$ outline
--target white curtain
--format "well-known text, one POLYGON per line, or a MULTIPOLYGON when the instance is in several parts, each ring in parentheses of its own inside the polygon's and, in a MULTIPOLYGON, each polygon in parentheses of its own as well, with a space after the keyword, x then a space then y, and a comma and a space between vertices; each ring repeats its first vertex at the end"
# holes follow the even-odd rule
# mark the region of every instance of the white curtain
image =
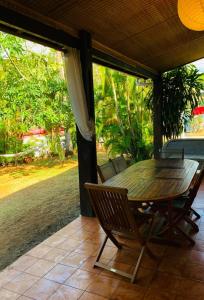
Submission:
POLYGON ((64 60, 65 74, 67 80, 68 90, 70 97, 72 109, 75 119, 76 123, 81 134, 87 141, 91 141, 94 133, 94 126, 93 122, 89 119, 85 93, 84 88, 82 76, 81 63, 80 58, 80 54, 78 50, 71 47, 64 56, 64 60))

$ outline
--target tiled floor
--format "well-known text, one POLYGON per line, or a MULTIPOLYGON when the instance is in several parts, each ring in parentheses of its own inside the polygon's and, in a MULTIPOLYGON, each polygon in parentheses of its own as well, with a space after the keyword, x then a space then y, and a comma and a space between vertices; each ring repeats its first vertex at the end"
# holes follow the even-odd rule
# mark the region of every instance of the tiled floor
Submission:
MULTIPOLYGON (((64 300, 68 299, 73 300, 77 299, 84 300, 101 300, 105 299, 120 300, 204 300, 204 182, 201 187, 194 206, 203 216, 198 222, 200 230, 199 233, 192 235, 196 241, 196 245, 192 248, 184 244, 181 248, 161 245, 151 244, 151 248, 159 257, 158 262, 153 261, 147 256, 145 256, 138 276, 138 281, 133 285, 127 280, 121 277, 100 269, 92 267, 99 245, 103 239, 104 235, 96 219, 92 218, 80 217, 43 242, 21 257, 15 262, 0 273, 0 300, 12 299, 27 300, 31 299, 42 300, 48 299, 53 300, 64 300)), ((118 252, 114 245, 108 242, 103 255, 103 260, 110 265, 120 268, 125 271, 131 271, 136 256, 138 252, 138 244, 131 241, 131 249, 125 248, 118 252)))

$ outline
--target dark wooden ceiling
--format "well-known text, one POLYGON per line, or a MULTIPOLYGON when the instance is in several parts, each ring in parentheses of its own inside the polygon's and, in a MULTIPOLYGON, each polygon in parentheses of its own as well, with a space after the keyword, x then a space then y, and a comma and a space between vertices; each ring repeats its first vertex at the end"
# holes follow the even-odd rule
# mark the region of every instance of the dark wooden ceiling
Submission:
POLYGON ((196 60, 200 58, 204 57, 204 31, 198 32, 189 30, 183 26, 178 17, 177 10, 177 0, 0 0, 0 4, 35 19, 54 27, 68 32, 74 35, 78 34, 79 30, 86 30, 92 34, 93 42, 93 46, 106 52, 112 53, 116 56, 120 56, 132 62, 138 62, 156 71, 164 71, 196 60))

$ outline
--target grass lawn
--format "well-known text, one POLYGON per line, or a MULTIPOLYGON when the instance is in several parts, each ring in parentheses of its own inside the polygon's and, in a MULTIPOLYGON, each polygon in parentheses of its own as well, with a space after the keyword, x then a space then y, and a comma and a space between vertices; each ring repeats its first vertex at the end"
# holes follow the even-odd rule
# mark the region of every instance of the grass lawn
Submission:
MULTIPOLYGON (((31 248, 42 241, 51 234, 67 224, 80 214, 78 179, 78 164, 77 159, 73 157, 72 159, 68 159, 62 166, 59 161, 50 159, 37 161, 33 163, 19 166, 3 167, 0 168, 0 269, 2 269, 31 248)), ((99 164, 107 159, 105 153, 99 153, 98 158, 99 164)))

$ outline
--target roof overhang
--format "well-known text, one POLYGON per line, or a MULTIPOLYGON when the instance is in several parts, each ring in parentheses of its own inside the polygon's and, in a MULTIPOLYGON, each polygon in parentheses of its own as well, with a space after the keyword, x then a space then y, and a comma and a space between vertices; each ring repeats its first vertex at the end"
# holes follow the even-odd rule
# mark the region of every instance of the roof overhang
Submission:
POLYGON ((113 0, 106 1, 96 0, 72 0, 68 1, 60 0, 33 0, 29 1, 25 0, 6 0, 1 3, 0 10, 0 27, 1 29, 42 43, 61 50, 65 50, 69 46, 79 48, 79 32, 83 30, 90 32, 92 36, 93 56, 96 61, 118 66, 118 62, 123 63, 122 69, 128 69, 130 74, 135 72, 144 77, 153 77, 160 73, 176 67, 196 60, 204 57, 204 32, 197 32, 189 30, 183 26, 178 17, 177 10, 177 0, 146 0, 142 1, 138 0, 121 1, 113 0))

